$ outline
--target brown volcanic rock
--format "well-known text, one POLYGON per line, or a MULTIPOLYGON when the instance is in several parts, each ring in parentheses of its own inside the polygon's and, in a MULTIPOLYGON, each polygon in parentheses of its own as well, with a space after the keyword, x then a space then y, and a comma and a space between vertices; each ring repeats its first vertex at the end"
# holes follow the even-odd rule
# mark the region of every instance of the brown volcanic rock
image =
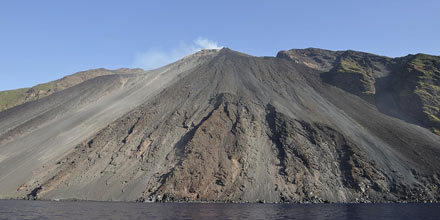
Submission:
POLYGON ((326 72, 331 70, 335 66, 335 62, 336 62, 338 58, 344 51, 334 51, 315 48, 308 48, 306 49, 297 49, 285 50, 278 52, 277 57, 280 58, 292 60, 296 63, 303 64, 311 68, 326 72))
MULTIPOLYGON (((17 191, 6 193, 7 188, 0 188, 1 195, 18 198, 57 199, 75 198, 80 199, 136 201, 166 201, 309 202, 357 202, 438 201, 440 197, 438 185, 440 146, 440 138, 428 130, 384 114, 368 102, 322 81, 321 72, 286 59, 253 57, 226 49, 218 51, 206 51, 188 57, 157 72, 157 77, 170 77, 169 81, 150 95, 139 100, 153 84, 145 85, 149 80, 133 85, 144 85, 129 103, 133 106, 98 130, 91 130, 75 145, 52 159, 17 186, 17 191)), ((135 82, 149 75, 138 75, 135 82)), ((107 108, 103 108, 101 115, 105 115, 107 108)), ((126 96, 123 89, 120 97, 126 96)), ((0 173, 0 178, 5 177, 4 173, 0 173)), ((51 143, 54 148, 60 145, 51 143)))

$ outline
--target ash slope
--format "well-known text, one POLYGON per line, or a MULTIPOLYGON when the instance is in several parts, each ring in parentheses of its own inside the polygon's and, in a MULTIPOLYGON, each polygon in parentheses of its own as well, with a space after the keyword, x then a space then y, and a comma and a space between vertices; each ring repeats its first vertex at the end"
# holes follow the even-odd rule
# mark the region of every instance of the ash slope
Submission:
POLYGON ((0 112, 10 108, 29 102, 37 100, 52 94, 56 92, 61 91, 86 81, 100 76, 120 74, 127 74, 140 73, 144 71, 140 69, 127 69, 109 70, 101 68, 102 69, 94 69, 86 71, 79 72, 48 83, 40 84, 31 88, 25 88, 13 90, 4 91, 0 91, 0 112))
POLYGON ((214 55, 215 51, 205 51, 186 58, 180 61, 153 71, 126 70, 122 73, 118 72, 114 74, 96 77, 43 98, 14 107, 0 113, 0 198, 9 198, 16 194, 19 187, 29 178, 43 174, 37 170, 40 168, 46 171, 43 165, 58 160, 71 151, 76 146, 88 138, 92 137, 100 130, 104 128, 110 123, 138 106, 157 94, 163 89, 176 80, 177 75, 190 69, 214 55))
MULTIPOLYGON (((440 138, 428 130, 382 113, 368 101, 326 83, 321 78, 322 70, 316 70, 289 60, 277 58, 257 58, 225 49, 214 52, 182 71, 176 70, 175 76, 158 93, 137 101, 125 114, 100 129, 88 130, 87 135, 77 136, 78 144, 66 146, 57 142, 51 144, 49 150, 64 148, 63 154, 57 154, 32 173, 17 188, 0 188, 3 196, 18 198, 41 199, 78 199, 132 201, 172 201, 181 200, 201 201, 334 202, 439 201, 440 138)), ((10 142, 5 142, 0 149, 12 148, 10 142)), ((195 62, 179 61, 183 68, 195 62)), ((0 167, 13 163, 4 158, 0 167)), ((29 154, 22 153, 22 160, 31 159, 29 154)), ((16 144, 13 149, 21 149, 24 145, 16 144)), ((76 133, 66 131, 65 138, 76 133)), ((3 171, 0 181, 6 182, 3 171)), ((104 106, 101 111, 112 109, 104 106)), ((28 149, 35 149, 31 142, 28 149)), ((21 132, 16 139, 21 140, 21 132)))

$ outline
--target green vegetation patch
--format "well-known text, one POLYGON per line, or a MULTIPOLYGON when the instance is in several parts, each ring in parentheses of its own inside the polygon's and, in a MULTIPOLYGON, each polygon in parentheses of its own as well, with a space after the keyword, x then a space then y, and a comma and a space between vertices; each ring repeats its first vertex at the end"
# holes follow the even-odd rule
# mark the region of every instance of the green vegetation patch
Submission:
POLYGON ((414 92, 417 96, 419 96, 422 102, 422 110, 426 117, 427 123, 436 134, 440 135, 440 121, 439 117, 440 113, 440 57, 423 54, 417 54, 408 64, 409 71, 414 74, 417 74, 415 85, 417 86, 414 92))
POLYGON ((47 83, 43 84, 40 84, 32 88, 37 92, 42 91, 46 92, 46 93, 51 91, 54 90, 55 86, 55 83, 47 83))
POLYGON ((439 135, 440 137, 440 129, 434 128, 433 129, 433 133, 439 135))
POLYGON ((366 70, 355 61, 351 59, 345 58, 341 58, 336 68, 336 72, 344 72, 355 73, 364 75, 368 75, 366 70))
POLYGON ((374 80, 371 74, 372 71, 369 68, 362 65, 357 61, 353 59, 349 58, 341 58, 333 71, 338 75, 342 74, 346 75, 342 77, 337 77, 338 80, 347 79, 347 82, 335 82, 335 84, 340 86, 343 85, 346 85, 342 88, 354 94, 360 95, 365 98, 370 102, 375 93, 374 80))
POLYGON ((24 89, 10 90, 0 92, 0 111, 13 107, 20 104, 24 103, 27 95, 28 88, 22 88, 24 89))
POLYGON ((46 96, 52 94, 55 90, 54 86, 55 84, 51 82, 51 83, 40 84, 31 88, 25 88, 13 90, 9 90, 0 92, 0 111, 7 110, 5 109, 11 108, 29 101, 37 100, 38 99, 46 96))

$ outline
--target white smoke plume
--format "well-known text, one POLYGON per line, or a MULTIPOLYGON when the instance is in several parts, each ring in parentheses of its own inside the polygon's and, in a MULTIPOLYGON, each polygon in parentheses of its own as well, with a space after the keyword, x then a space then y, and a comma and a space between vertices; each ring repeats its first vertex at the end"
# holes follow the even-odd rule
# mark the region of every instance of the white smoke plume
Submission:
POLYGON ((181 43, 177 48, 172 49, 168 51, 156 51, 152 50, 136 55, 135 60, 132 67, 137 67, 142 68, 147 70, 157 68, 168 64, 176 61, 188 55, 196 52, 202 49, 219 49, 221 48, 216 41, 214 41, 201 37, 199 37, 190 44, 181 43))

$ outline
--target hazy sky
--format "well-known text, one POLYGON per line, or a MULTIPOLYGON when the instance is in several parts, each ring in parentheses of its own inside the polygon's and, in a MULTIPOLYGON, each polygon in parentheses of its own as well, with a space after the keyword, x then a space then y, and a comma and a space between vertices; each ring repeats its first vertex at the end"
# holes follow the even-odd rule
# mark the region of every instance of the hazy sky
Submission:
POLYGON ((123 67, 135 67, 152 68, 179 58, 200 48, 225 46, 235 50, 258 56, 275 56, 278 51, 283 49, 316 47, 335 50, 354 49, 393 57, 419 52, 440 55, 440 0, 379 0, 358 1, 354 0, 339 1, 335 0, 309 1, 242 1, 207 1, 134 1, 84 0, 62 1, 58 0, 48 1, 0 0, 0 90, 32 86, 39 83, 47 82, 78 71, 102 67, 112 69, 123 67))

